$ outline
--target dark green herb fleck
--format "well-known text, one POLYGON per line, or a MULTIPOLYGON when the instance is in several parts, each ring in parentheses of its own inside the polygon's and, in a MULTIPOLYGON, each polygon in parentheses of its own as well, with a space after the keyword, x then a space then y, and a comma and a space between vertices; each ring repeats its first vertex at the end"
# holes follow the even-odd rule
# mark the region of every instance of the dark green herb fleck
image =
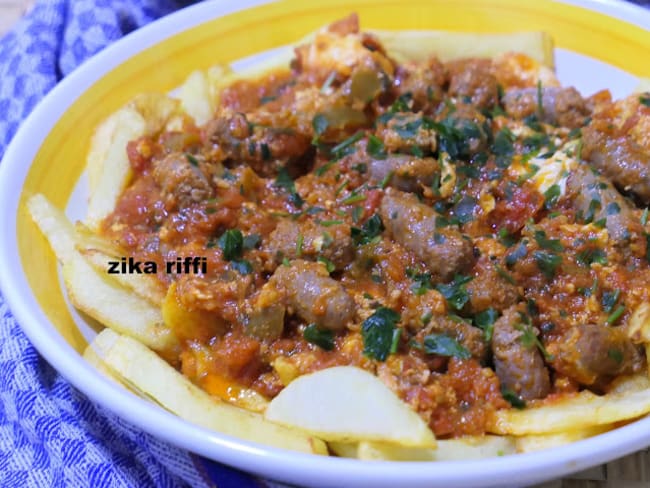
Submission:
POLYGON ((310 324, 305 329, 303 335, 305 340, 310 343, 314 344, 327 351, 333 350, 335 345, 333 331, 319 328, 316 324, 310 324))
POLYGON ((462 359, 468 359, 471 357, 471 353, 462 345, 456 340, 445 334, 432 333, 426 336, 423 341, 423 347, 425 352, 429 354, 434 354, 442 356, 455 357, 462 359))
POLYGON ((385 361, 393 347, 395 339, 394 337, 396 326, 400 319, 400 315, 392 309, 385 307, 378 307, 375 312, 362 323, 362 336, 364 344, 364 354, 369 357, 381 361, 385 361))

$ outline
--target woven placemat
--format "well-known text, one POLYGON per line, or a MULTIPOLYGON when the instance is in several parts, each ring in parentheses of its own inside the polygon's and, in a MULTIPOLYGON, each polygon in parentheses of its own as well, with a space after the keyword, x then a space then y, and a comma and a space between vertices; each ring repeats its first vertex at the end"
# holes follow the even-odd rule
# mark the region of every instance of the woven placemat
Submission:
MULTIPOLYGON (((552 481, 537 485, 533 488, 650 488, 650 450, 644 450, 608 463, 571 475, 556 481, 552 481)), ((34 0, 0 0, 0 35, 11 27, 16 20, 31 6, 34 0)), ((643 4, 648 2, 639 1, 635 3, 643 4)))

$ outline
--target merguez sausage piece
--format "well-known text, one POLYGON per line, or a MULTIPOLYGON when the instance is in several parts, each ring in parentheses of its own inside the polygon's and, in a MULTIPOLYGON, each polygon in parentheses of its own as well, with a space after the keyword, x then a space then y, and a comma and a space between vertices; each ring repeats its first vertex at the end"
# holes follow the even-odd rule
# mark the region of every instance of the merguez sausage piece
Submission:
POLYGON ((290 262, 290 266, 280 265, 270 279, 283 294, 287 306, 308 323, 314 323, 319 327, 331 330, 341 330, 353 319, 355 312, 355 304, 353 300, 340 283, 331 278, 323 265, 298 259, 290 262))
POLYGON ((516 327, 522 323, 518 307, 514 306, 505 311, 504 315, 495 322, 492 341, 495 370, 502 386, 520 395, 523 400, 530 400, 545 397, 550 391, 551 384, 548 371, 541 354, 535 344, 526 344, 522 339, 524 332, 516 327))
POLYGON ((438 214, 431 208, 418 202, 415 198, 397 191, 388 191, 383 199, 380 208, 380 214, 385 227, 396 241, 411 251, 427 265, 435 280, 439 281, 449 281, 456 274, 470 267, 474 262, 473 246, 470 240, 466 238, 457 230, 449 228, 436 228, 436 221, 438 214))

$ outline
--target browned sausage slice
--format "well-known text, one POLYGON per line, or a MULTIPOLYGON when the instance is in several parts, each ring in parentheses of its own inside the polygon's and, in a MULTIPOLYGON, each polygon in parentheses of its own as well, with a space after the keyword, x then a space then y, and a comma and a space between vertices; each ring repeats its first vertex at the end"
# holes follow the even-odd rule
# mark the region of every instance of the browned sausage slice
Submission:
POLYGON ((495 323, 492 341, 492 349, 494 356, 495 370, 502 386, 520 395, 522 399, 529 400, 546 397, 550 390, 550 381, 549 374, 541 354, 535 344, 526 344, 521 340, 524 335, 523 330, 519 330, 518 326, 524 325, 519 312, 519 307, 515 306, 508 309, 495 323))
POLYGON ((473 245, 469 239, 465 237, 457 230, 446 227, 442 228, 436 228, 437 213, 430 207, 418 202, 415 198, 397 191, 388 192, 383 198, 380 209, 380 214, 385 227, 396 241, 411 251, 426 264, 436 281, 447 281, 453 278, 454 274, 459 273, 471 266, 474 262, 473 245))

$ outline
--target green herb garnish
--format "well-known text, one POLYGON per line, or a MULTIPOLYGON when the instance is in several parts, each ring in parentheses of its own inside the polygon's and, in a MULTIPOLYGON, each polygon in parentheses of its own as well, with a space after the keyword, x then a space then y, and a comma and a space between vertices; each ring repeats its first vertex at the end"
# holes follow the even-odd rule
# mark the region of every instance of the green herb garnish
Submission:
POLYGON ((385 361, 391 351, 394 347, 396 330, 396 325, 400 319, 400 315, 392 309, 383 306, 376 309, 375 312, 362 323, 361 331, 364 344, 364 355, 380 361, 385 361))
POLYGON ((469 300, 469 295, 464 285, 473 279, 473 278, 469 276, 457 275, 454 277, 453 281, 448 284, 440 284, 436 285, 436 289, 443 295, 451 307, 456 310, 461 310, 469 300))
POLYGON ((551 252, 545 251, 534 251, 533 256, 539 269, 547 278, 552 279, 555 275, 556 270, 562 262, 562 257, 551 252))
POLYGON ((319 328, 316 324, 310 324, 305 329, 303 333, 304 339, 308 342, 314 344, 327 351, 333 350, 335 345, 333 331, 319 328))
POLYGON ((471 357, 471 353, 462 345, 456 340, 445 334, 432 333, 426 336, 423 341, 423 349, 428 354, 435 354, 440 356, 455 357, 462 359, 468 359, 471 357))
POLYGON ((383 232, 384 226, 381 217, 377 214, 373 214, 360 228, 354 227, 351 228, 351 235, 355 244, 359 246, 371 243, 383 232))

